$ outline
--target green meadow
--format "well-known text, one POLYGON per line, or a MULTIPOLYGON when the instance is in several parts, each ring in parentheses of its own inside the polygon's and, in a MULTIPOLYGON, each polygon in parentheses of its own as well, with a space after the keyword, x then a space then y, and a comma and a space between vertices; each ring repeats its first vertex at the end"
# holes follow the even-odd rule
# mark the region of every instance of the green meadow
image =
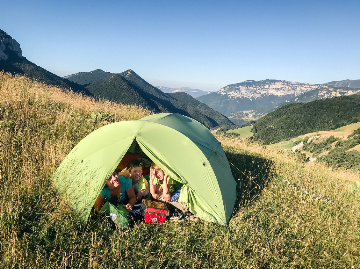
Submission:
POLYGON ((229 225, 225 227, 195 219, 167 222, 161 225, 141 224, 133 228, 114 231, 100 221, 81 222, 53 187, 51 181, 52 176, 57 167, 74 146, 88 134, 102 126, 116 121, 135 120, 152 113, 136 106, 126 106, 104 101, 98 101, 57 88, 34 82, 24 77, 0 73, 0 263, 2 268, 247 268, 360 268, 360 189, 348 188, 360 179, 360 172, 341 169, 332 169, 321 163, 307 163, 286 151, 248 141, 245 137, 218 132, 214 134, 221 143, 228 157, 237 186, 237 201, 229 225))
POLYGON ((243 139, 249 138, 254 134, 251 131, 252 127, 250 126, 245 126, 240 128, 227 131, 227 133, 231 134, 233 133, 238 135, 243 139))

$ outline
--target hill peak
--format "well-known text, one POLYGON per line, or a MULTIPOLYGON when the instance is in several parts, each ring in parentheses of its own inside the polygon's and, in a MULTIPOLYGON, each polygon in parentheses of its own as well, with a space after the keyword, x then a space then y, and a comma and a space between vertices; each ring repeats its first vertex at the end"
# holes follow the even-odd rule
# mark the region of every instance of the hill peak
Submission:
POLYGON ((109 77, 113 76, 115 74, 108 72, 104 71, 101 69, 97 69, 89 72, 80 72, 70 75, 63 77, 73 82, 77 83, 81 85, 87 85, 95 82, 100 81, 109 77))
POLYGON ((0 29, 0 61, 6 61, 7 59, 13 55, 15 55, 18 57, 22 57, 22 51, 19 43, 4 31, 0 29))
POLYGON ((141 78, 140 76, 131 69, 129 69, 123 72, 119 74, 122 76, 128 78, 132 77, 141 78))
POLYGON ((89 71, 94 74, 95 73, 108 73, 106 72, 101 69, 95 69, 97 70, 89 71))

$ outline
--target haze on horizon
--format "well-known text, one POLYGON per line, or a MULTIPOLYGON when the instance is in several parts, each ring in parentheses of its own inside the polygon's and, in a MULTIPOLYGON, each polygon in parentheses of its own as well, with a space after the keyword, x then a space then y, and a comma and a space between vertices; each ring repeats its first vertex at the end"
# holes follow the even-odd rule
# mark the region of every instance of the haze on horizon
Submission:
POLYGON ((336 80, 353 79, 360 79, 360 53, 358 47, 360 37, 357 33, 360 26, 360 1, 350 0, 332 0, 326 1, 296 0, 292 1, 280 0, 269 1, 263 0, 231 0, 219 1, 211 0, 189 1, 142 0, 132 1, 115 0, 103 1, 96 0, 62 1, 36 1, 14 0, 1 3, 0 28, 9 34, 19 43, 25 57, 36 64, 60 76, 100 69, 108 72, 119 73, 130 68, 154 86, 187 87, 215 91, 227 85, 249 80, 279 79, 297 82, 315 83, 324 83, 336 80))

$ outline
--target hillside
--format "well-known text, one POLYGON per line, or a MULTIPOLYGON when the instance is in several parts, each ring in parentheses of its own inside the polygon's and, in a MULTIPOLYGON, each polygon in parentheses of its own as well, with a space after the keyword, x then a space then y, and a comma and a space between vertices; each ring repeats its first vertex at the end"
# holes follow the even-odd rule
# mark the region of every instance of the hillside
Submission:
MULTIPOLYGON (((315 132, 308 133, 272 144, 268 146, 277 150, 286 150, 294 152, 301 159, 308 162, 323 162, 334 168, 342 167, 343 168, 356 170, 360 171, 360 122, 358 122, 343 126, 334 130, 323 131, 319 130, 315 132)), ((252 140, 254 135, 252 125, 249 125, 234 129, 220 128, 228 134, 234 134, 242 139, 248 139, 252 140)))
POLYGON ((169 93, 170 96, 174 98, 178 101, 182 103, 185 110, 189 113, 190 117, 194 118, 197 117, 201 117, 201 122, 210 122, 207 124, 211 124, 211 121, 214 128, 218 126, 214 126, 217 122, 221 122, 223 127, 228 125, 232 126, 234 124, 229 120, 224 120, 224 116, 218 112, 212 109, 208 106, 195 99, 191 96, 188 94, 184 92, 177 92, 175 93, 169 93), (202 111, 202 115, 200 114, 199 116, 198 111, 202 111))
POLYGON ((225 115, 227 115, 241 111, 247 111, 252 110, 256 111, 260 109, 264 112, 270 112, 280 104, 303 93, 317 88, 319 85, 292 82, 280 80, 269 80, 255 81, 251 80, 239 83, 228 85, 216 92, 196 98, 200 101, 219 111, 225 115))
POLYGON ((334 81, 324 84, 326 85, 336 87, 341 87, 356 88, 360 88, 360 79, 356 80, 352 80, 346 79, 348 80, 334 81))
POLYGON ((243 124, 259 118, 266 114, 275 110, 289 103, 310 102, 316 100, 339 96, 355 94, 360 91, 359 89, 340 88, 336 88, 324 85, 318 85, 305 83, 293 82, 282 80, 271 80, 256 81, 252 80, 225 86, 217 92, 212 93, 196 98, 200 101, 229 117, 235 124, 243 124))
POLYGON ((84 137, 95 129, 115 121, 138 119, 150 113, 141 108, 100 101, 35 82, 20 76, 15 77, 0 73, 0 249, 0 263, 3 268, 111 268, 115 267, 148 268, 289 268, 297 267, 310 268, 358 268, 360 264, 359 236, 360 218, 360 192, 356 187, 360 174, 343 170, 331 170, 326 166, 318 164, 308 164, 282 151, 276 151, 259 144, 216 133, 231 164, 233 174, 237 181, 237 204, 228 228, 198 220, 169 221, 162 225, 141 224, 131 229, 113 231, 104 223, 91 221, 83 224, 70 209, 51 184, 51 178, 56 168, 75 145, 84 137))
POLYGON ((254 139, 261 140, 268 144, 270 143, 274 143, 304 134, 321 130, 332 130, 351 123, 360 122, 360 94, 354 94, 356 95, 345 96, 314 101, 309 103, 292 104, 282 107, 271 113, 257 120, 253 125, 254 139))
POLYGON ((66 76, 64 77, 67 79, 75 83, 85 86, 92 83, 97 82, 110 77, 114 75, 113 73, 107 72, 104 71, 100 69, 96 69, 96 70, 88 72, 80 72, 72 75, 66 76))
POLYGON ((29 61, 23 56, 19 43, 4 31, 0 30, 0 71, 9 72, 13 74, 25 75, 34 80, 50 85, 58 86, 65 89, 69 89, 75 92, 108 100, 122 104, 137 105, 155 112, 171 112, 193 117, 207 127, 212 128, 221 125, 232 125, 233 123, 228 118, 213 110, 203 105, 198 107, 190 107, 181 101, 166 94, 148 83, 131 70, 115 74, 98 69, 91 72, 81 72, 62 78, 44 69, 29 61))
POLYGON ((324 162, 335 168, 342 167, 349 169, 360 170, 360 122, 358 123, 354 123, 330 132, 324 132, 324 131, 313 133, 305 134, 302 139, 298 140, 293 149, 297 154, 303 154, 310 161, 314 161, 316 160, 324 162))
POLYGON ((204 104, 202 104, 189 95, 185 99, 179 97, 182 95, 173 95, 165 93, 148 83, 132 70, 128 70, 118 74, 114 74, 100 70, 96 70, 91 72, 84 72, 73 75, 67 76, 71 80, 80 82, 86 84, 86 89, 92 94, 97 97, 120 103, 132 105, 138 105, 155 112, 168 112, 179 113, 193 118, 210 128, 216 127, 220 125, 232 125, 233 123, 226 117, 204 104))

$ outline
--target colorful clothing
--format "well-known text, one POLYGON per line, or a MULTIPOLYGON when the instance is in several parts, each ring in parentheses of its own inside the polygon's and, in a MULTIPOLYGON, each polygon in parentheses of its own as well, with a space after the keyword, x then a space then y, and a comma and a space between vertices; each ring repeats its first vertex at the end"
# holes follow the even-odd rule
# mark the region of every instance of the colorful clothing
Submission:
MULTIPOLYGON (((178 189, 181 187, 181 184, 178 182, 169 177, 168 176, 167 181, 168 185, 171 185, 169 189, 169 193, 172 194, 178 189)), ((153 184, 156 185, 161 185, 159 186, 163 187, 163 182, 162 182, 157 178, 155 177, 153 181, 153 184)))
MULTIPOLYGON (((120 203, 121 202, 124 200, 125 196, 126 190, 130 188, 132 182, 130 178, 129 179, 124 177, 125 176, 119 176, 119 178, 121 186, 121 191, 122 195, 119 199, 120 203)), ((108 186, 105 185, 105 186, 101 192, 101 193, 105 198, 105 202, 110 200, 111 198, 110 191, 108 187, 108 186)))
POLYGON ((177 190, 176 190, 174 194, 172 194, 170 201, 173 202, 178 202, 181 191, 181 187, 177 190))
POLYGON ((145 190, 147 189, 149 184, 147 179, 143 176, 142 176, 137 183, 133 185, 133 188, 136 195, 139 191, 145 190))

